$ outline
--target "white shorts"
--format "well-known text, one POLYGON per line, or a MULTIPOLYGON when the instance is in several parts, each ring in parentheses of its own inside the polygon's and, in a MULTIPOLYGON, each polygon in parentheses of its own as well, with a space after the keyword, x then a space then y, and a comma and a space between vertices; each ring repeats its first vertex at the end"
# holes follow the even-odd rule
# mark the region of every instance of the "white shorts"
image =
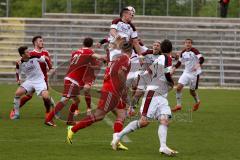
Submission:
POLYGON ((144 98, 143 98, 141 106, 140 111, 142 115, 142 116, 146 116, 147 118, 160 120, 161 115, 169 115, 167 116, 171 117, 171 110, 166 97, 162 96, 156 92, 151 90, 152 91, 149 91, 145 92, 144 98))
POLYGON ((148 84, 150 84, 151 80, 151 76, 148 74, 140 74, 140 79, 139 80, 138 87, 137 88, 142 90, 146 90, 148 84))
POLYGON ((25 88, 28 93, 32 93, 32 92, 36 91, 36 94, 39 96, 40 95, 42 91, 47 90, 47 86, 45 81, 44 80, 41 82, 36 82, 38 83, 26 80, 25 82, 21 84, 21 87, 25 88))
POLYGON ((178 83, 185 85, 183 86, 189 85, 189 86, 191 90, 195 90, 198 89, 199 75, 190 74, 190 73, 183 72, 183 73, 180 78, 179 77, 178 83))

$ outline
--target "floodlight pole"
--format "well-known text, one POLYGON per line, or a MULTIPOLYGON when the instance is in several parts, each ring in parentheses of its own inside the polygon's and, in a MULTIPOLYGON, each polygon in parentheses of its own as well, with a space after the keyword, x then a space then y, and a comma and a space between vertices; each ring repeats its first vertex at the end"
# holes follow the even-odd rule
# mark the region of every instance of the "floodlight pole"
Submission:
POLYGON ((121 4, 122 2, 123 1, 119 0, 119 14, 122 8, 121 4))
POLYGON ((142 14, 145 15, 145 0, 143 0, 143 7, 142 14))
POLYGON ((6 0, 6 17, 9 17, 9 0, 6 0))
POLYGON ((166 15, 169 16, 169 0, 167 0, 166 15))
POLYGON ((71 13, 71 7, 72 9, 71 1, 72 0, 67 0, 67 13, 71 13))
POLYGON ((42 0, 42 18, 46 12, 46 0, 42 0))

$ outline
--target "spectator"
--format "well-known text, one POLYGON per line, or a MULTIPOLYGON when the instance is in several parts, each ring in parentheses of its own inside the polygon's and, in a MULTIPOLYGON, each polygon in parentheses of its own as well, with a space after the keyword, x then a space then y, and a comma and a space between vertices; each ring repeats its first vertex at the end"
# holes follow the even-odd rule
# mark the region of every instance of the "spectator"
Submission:
POLYGON ((221 0, 219 1, 220 5, 220 15, 222 18, 226 18, 227 16, 228 7, 230 0, 221 0))

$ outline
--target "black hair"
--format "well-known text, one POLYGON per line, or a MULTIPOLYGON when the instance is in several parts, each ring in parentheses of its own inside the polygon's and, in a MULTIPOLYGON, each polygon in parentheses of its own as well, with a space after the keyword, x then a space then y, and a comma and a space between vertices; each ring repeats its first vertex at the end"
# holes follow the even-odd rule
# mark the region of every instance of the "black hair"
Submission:
POLYGON ((25 54, 25 51, 29 48, 26 46, 20 46, 18 49, 19 55, 22 57, 23 54, 25 54))
POLYGON ((172 50, 172 44, 170 40, 166 39, 162 41, 161 44, 161 49, 162 53, 170 53, 172 50))
POLYGON ((35 35, 32 39, 32 40, 33 46, 34 44, 38 38, 42 39, 42 36, 38 35, 36 37, 35 35))
POLYGON ((87 38, 84 38, 83 43, 84 47, 92 47, 93 43, 93 39, 89 37, 85 37, 87 38))
POLYGON ((126 42, 124 42, 121 46, 121 50, 124 52, 132 52, 133 47, 132 43, 126 42))
POLYGON ((130 10, 126 7, 122 9, 120 13, 120 17, 122 18, 124 12, 128 11, 130 10))

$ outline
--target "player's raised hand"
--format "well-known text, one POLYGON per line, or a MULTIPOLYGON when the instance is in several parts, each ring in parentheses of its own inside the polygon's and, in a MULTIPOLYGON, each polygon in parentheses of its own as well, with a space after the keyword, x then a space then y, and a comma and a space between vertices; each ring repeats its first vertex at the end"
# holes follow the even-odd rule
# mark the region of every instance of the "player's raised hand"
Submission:
POLYGON ((96 45, 97 48, 101 48, 102 44, 101 46, 101 43, 98 42, 96 45))
POLYGON ((21 85, 22 81, 21 80, 17 80, 17 84, 20 85, 21 85))

